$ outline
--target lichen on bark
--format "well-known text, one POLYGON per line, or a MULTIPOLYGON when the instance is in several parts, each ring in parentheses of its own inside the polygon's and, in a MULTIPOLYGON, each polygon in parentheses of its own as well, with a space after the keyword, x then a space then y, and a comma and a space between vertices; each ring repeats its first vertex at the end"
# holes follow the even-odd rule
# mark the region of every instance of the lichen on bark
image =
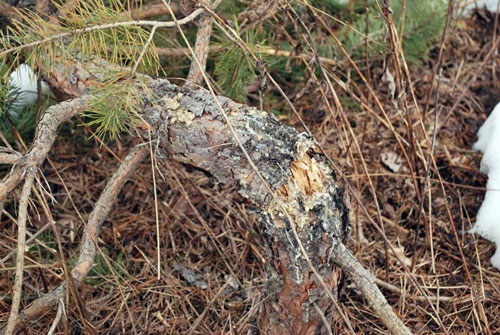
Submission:
MULTIPOLYGON (((272 202, 272 197, 247 160, 234 138, 212 96, 205 90, 184 89, 163 80, 152 90, 159 98, 146 108, 144 114, 145 118, 156 130, 157 139, 162 139, 158 145, 163 151, 178 161, 195 166, 210 173, 221 183, 238 186, 239 193, 261 207, 267 207, 272 202)), ((294 128, 283 126, 275 116, 235 102, 225 97, 218 97, 220 104, 224 109, 240 140, 266 182, 274 192, 278 190, 291 178, 290 165, 313 146, 312 138, 306 134, 297 132, 294 128)))

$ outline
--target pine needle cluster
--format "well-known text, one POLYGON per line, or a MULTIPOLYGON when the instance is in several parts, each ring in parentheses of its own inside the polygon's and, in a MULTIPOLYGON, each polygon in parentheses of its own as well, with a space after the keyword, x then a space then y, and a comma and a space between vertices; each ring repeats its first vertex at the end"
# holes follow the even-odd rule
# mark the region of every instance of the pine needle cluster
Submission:
POLYGON ((117 0, 88 0, 75 2, 75 6, 67 6, 56 4, 59 10, 59 19, 55 22, 49 22, 33 11, 26 10, 22 12, 23 22, 14 21, 7 31, 0 39, 0 48, 5 51, 0 52, 0 56, 3 60, 8 55, 11 59, 12 64, 19 63, 21 57, 26 64, 42 66, 49 69, 53 69, 56 59, 61 64, 66 60, 73 60, 76 55, 80 55, 81 59, 90 59, 97 56, 111 63, 124 66, 131 65, 133 61, 140 59, 138 70, 142 71, 144 67, 153 67, 157 65, 157 57, 150 47, 143 56, 139 58, 150 33, 143 27, 134 24, 122 25, 118 23, 134 22, 126 10, 123 3, 117 0))
MULTIPOLYGON (((238 46, 230 41, 218 44, 225 49, 215 56, 215 76, 219 85, 226 95, 234 99, 241 101, 246 101, 248 93, 248 84, 254 82, 257 76, 255 67, 255 63, 248 53, 238 46)), ((255 49, 257 38, 257 34, 255 30, 250 30, 244 34, 245 43, 255 49)))
POLYGON ((133 85, 124 85, 120 83, 109 84, 93 90, 94 99, 89 102, 85 116, 88 120, 87 124, 90 126, 96 126, 95 135, 101 138, 105 138, 109 135, 112 138, 120 137, 120 134, 126 131, 131 127, 135 125, 138 118, 136 112, 141 102, 139 98, 141 96, 138 91, 137 87, 133 85))
MULTIPOLYGON (((35 12, 27 10, 22 12, 23 22, 14 21, 0 37, 0 63, 10 65, 9 69, 0 73, 4 82, 8 81, 8 74, 21 63, 29 64, 33 69, 42 68, 50 74, 54 69, 56 64, 70 64, 70 60, 80 59, 84 65, 88 65, 90 60, 96 57, 103 59, 111 65, 118 65, 126 70, 119 73, 109 71, 101 72, 102 84, 97 93, 91 109, 87 115, 91 118, 90 124, 97 124, 97 135, 101 137, 107 136, 114 138, 134 124, 134 115, 136 108, 134 96, 134 87, 140 79, 137 73, 157 73, 159 62, 148 27, 135 24, 124 3, 118 0, 89 0, 75 2, 75 6, 54 3, 59 11, 59 20, 48 22, 35 12)), ((4 101, 8 101, 6 92, 0 92, 0 97, 4 101)))

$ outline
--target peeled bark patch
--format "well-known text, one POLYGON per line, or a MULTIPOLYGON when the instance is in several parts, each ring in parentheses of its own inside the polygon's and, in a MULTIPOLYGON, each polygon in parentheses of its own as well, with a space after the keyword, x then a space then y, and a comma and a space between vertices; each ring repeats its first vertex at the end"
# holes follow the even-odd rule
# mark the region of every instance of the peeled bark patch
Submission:
POLYGON ((340 269, 331 262, 334 246, 345 238, 348 228, 343 192, 331 170, 321 155, 315 152, 312 138, 280 123, 274 116, 251 107, 242 105, 223 97, 218 98, 245 149, 269 186, 278 196, 280 200, 274 199, 247 160, 223 118, 213 98, 208 91, 183 89, 164 81, 158 81, 153 91, 159 98, 148 106, 144 112, 145 118, 153 126, 158 142, 159 153, 206 171, 215 177, 219 182, 235 186, 239 189, 239 193, 254 203, 265 233, 267 264, 266 298, 260 324, 265 334, 316 334, 323 326, 317 307, 324 313, 327 320, 332 320, 334 305, 313 273, 300 250, 291 230, 291 225, 295 225, 301 241, 311 261, 327 284, 328 290, 336 292, 341 273, 340 269), (284 206, 293 222, 289 222, 283 210, 284 206))

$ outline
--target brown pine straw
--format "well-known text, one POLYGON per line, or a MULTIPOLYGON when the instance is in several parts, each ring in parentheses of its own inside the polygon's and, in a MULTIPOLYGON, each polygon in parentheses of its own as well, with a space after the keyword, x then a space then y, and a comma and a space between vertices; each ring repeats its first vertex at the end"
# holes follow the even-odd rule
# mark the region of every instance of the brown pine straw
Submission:
MULTIPOLYGON (((161 165, 157 180, 162 252, 161 281, 157 281, 156 242, 150 163, 144 161, 125 185, 101 230, 97 242, 103 252, 79 290, 88 311, 87 319, 96 333, 133 333, 134 327, 138 333, 246 334, 255 330, 255 322, 264 298, 260 289, 265 279, 259 226, 235 191, 216 184, 202 172, 174 164, 161 165), (209 287, 204 289, 190 283, 172 268, 177 264, 192 270, 201 276, 209 287)), ((448 41, 442 55, 443 71, 438 106, 432 100, 429 106, 450 113, 446 123, 441 119, 433 157, 441 175, 446 196, 442 194, 436 174, 432 173, 424 207, 430 223, 418 236, 420 248, 416 250, 414 275, 436 308, 450 334, 485 334, 487 322, 493 334, 500 329, 500 273, 488 263, 494 247, 491 243, 459 232, 469 229, 482 199, 485 179, 478 171, 480 155, 470 150, 477 130, 491 109, 500 99, 497 74, 500 60, 487 54, 495 44, 490 26, 483 21, 487 14, 482 13, 451 33, 448 41), (464 258, 460 255, 450 224, 455 224, 464 258), (464 270, 465 265, 469 267, 470 281, 464 270), (445 207, 450 207, 451 222, 445 207)), ((321 79, 311 80, 311 84, 294 104, 299 114, 325 149, 353 183, 359 181, 358 197, 370 216, 377 217, 377 212, 367 178, 371 176, 381 210, 387 236, 402 261, 412 258, 413 233, 416 226, 419 204, 413 179, 423 181, 423 177, 415 174, 404 160, 399 172, 392 171, 381 160, 381 154, 389 152, 404 158, 394 137, 409 138, 407 125, 388 97, 387 88, 378 81, 382 74, 377 66, 371 69, 373 91, 378 97, 396 134, 377 117, 365 84, 350 82, 347 93, 335 78, 342 78, 351 69, 347 63, 338 62, 335 68, 326 66, 326 71, 345 108, 347 120, 329 112, 321 92, 327 92, 327 86, 321 79), (334 122, 347 128, 346 121, 350 123, 362 151, 356 151, 349 133, 339 131, 334 122), (366 162, 369 174, 362 173, 361 154, 366 162)), ((51 209, 60 232, 66 258, 73 263, 80 253, 78 246, 88 217, 102 190, 119 164, 116 158, 88 139, 91 135, 84 127, 68 128, 55 140, 51 155, 55 167, 44 164, 41 168, 56 200, 51 209), (69 192, 85 221, 79 219, 69 199, 69 192), (66 191, 56 173, 61 175, 67 187, 66 191)), ((423 295, 405 282, 404 270, 391 253, 385 258, 383 242, 366 217, 353 215, 360 204, 354 202, 351 221, 354 230, 362 226, 366 242, 356 240, 356 230, 351 235, 349 250, 359 249, 357 256, 374 275, 389 303, 417 334, 442 334, 423 295)), ((43 245, 28 241, 29 251, 25 254, 23 310, 41 294, 51 291, 61 283, 62 266, 43 245)), ((341 307, 357 334, 382 334, 387 332, 349 280, 339 294, 341 307)), ((0 321, 7 322, 15 263, 10 257, 0 268, 0 321)), ((417 102, 422 109, 429 82, 438 79, 432 76, 434 54, 419 71, 411 71, 417 102)), ((0 259, 16 249, 18 227, 4 214, 0 223, 0 259)), ((38 199, 32 198, 26 230, 35 233, 47 223, 38 199)), ((57 315, 55 309, 28 324, 22 333, 31 334, 47 333, 57 315)), ((68 327, 73 331, 83 330, 81 321, 73 301, 67 308, 68 327)), ((119 142, 107 143, 117 157, 125 157, 132 144, 125 138, 119 142)), ((45 232, 35 238, 51 248, 55 248, 53 233, 45 232)), ((422 146, 423 157, 405 144, 410 159, 415 152, 419 159, 427 159, 431 146, 422 146)), ((338 320, 330 325, 333 335, 345 332, 345 322, 338 320)), ((279 82, 287 94, 292 97, 304 86, 291 87, 279 82)), ((414 131, 416 142, 425 142, 421 128, 414 131)), ((299 126, 293 117, 284 116, 284 121, 299 126)), ((7 203, 4 210, 17 216, 13 207, 7 203)), ((313 76, 304 71, 304 82, 313 76)), ((271 107, 284 108, 280 101, 271 107)), ((13 192, 10 201, 19 197, 13 192)), ((410 122, 417 121, 412 113, 410 122)))

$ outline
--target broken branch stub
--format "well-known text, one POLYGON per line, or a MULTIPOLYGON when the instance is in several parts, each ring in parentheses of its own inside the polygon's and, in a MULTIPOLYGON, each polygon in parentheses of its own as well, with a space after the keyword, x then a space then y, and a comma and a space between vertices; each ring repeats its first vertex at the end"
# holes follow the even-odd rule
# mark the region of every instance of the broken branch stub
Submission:
POLYGON ((224 109, 241 142, 265 180, 278 199, 273 198, 244 155, 225 122, 214 100, 208 91, 179 88, 164 80, 158 80, 152 90, 159 99, 145 108, 143 116, 152 127, 158 142, 157 154, 171 157, 175 160, 207 171, 222 183, 236 186, 240 194, 254 203, 265 234, 267 259, 266 270, 267 279, 266 297, 260 322, 263 334, 313 334, 322 327, 322 319, 314 305, 319 307, 329 321, 333 319, 333 303, 306 261, 295 239, 290 225, 294 225, 313 265, 324 279, 330 291, 336 292, 341 273, 340 269, 333 264, 331 254, 336 244, 342 243, 348 232, 347 209, 344 203, 343 191, 323 157, 315 151, 314 143, 311 137, 290 127, 280 124, 274 116, 254 108, 239 104, 225 97, 218 97, 220 104, 224 109), (294 222, 289 222, 282 208, 283 205, 294 222))

